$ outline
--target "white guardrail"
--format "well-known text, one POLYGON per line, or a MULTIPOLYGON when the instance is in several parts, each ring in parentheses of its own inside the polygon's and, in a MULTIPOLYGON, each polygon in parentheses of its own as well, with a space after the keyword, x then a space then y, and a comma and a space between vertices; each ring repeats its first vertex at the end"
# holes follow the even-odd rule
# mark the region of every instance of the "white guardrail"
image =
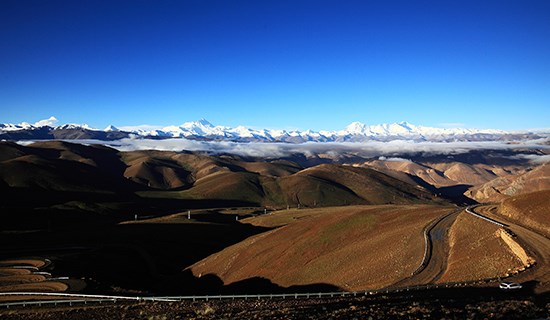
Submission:
POLYGON ((508 225, 504 224, 492 219, 479 214, 471 210, 471 209, 475 207, 476 206, 470 206, 465 209, 465 211, 468 213, 474 216, 489 222, 504 228, 504 227, 508 227, 508 225))
MULTIPOLYGON (((97 295, 84 294, 62 293, 34 292, 0 292, 0 296, 58 297, 64 299, 32 300, 0 303, 0 308, 36 306, 67 305, 88 304, 108 302, 115 303, 122 301, 135 302, 167 302, 190 301, 229 300, 242 299, 246 300, 251 299, 283 299, 316 298, 352 297, 396 293, 429 289, 433 289, 463 287, 473 284, 479 283, 479 281, 473 281, 469 282, 465 282, 424 285, 390 289, 384 289, 354 292, 329 292, 307 293, 262 294, 220 295, 178 296, 144 297, 97 295)), ((506 225, 476 213, 470 210, 473 206, 465 208, 466 212, 480 218, 503 227, 508 227, 506 225)), ((433 221, 424 231, 426 238, 429 237, 428 233, 433 227, 451 214, 451 213, 433 221)), ((484 279, 484 282, 499 280, 499 278, 491 278, 489 279, 484 279)), ((425 250, 429 250, 428 245, 425 250)))
MULTIPOLYGON (((105 302, 115 303, 123 301, 130 302, 168 302, 191 301, 228 300, 273 299, 328 298, 354 297, 385 294, 390 294, 430 289, 435 289, 465 287, 469 285, 479 283, 479 281, 473 282, 463 282, 457 283, 435 284, 399 288, 352 292, 334 292, 300 293, 268 294, 215 295, 179 296, 144 297, 97 295, 62 293, 24 292, 8 292, 0 293, 0 296, 10 296, 59 297, 65 299, 31 300, 0 303, 0 308, 22 307, 35 306, 79 305, 94 304, 101 304, 105 302)), ((498 279, 487 279, 484 281, 493 281, 498 279)))

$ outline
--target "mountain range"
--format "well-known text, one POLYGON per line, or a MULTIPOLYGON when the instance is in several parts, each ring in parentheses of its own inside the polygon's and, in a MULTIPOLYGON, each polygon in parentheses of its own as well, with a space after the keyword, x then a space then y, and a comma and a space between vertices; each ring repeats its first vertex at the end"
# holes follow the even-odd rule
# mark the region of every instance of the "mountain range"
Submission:
POLYGON ((352 142, 377 141, 407 140, 420 141, 490 141, 535 139, 548 136, 548 133, 528 131, 522 132, 509 132, 501 130, 489 129, 440 128, 413 125, 407 122, 373 125, 366 125, 360 122, 353 122, 342 130, 332 131, 293 130, 255 129, 242 126, 233 127, 214 125, 204 119, 197 121, 184 123, 178 126, 168 126, 156 129, 144 129, 137 127, 125 127, 121 129, 111 125, 104 129, 94 129, 87 125, 70 124, 56 125, 58 119, 54 117, 31 124, 27 123, 15 124, 0 124, 0 139, 5 140, 83 139, 116 140, 126 138, 168 139, 173 138, 181 138, 197 140, 247 142, 283 142, 292 143, 315 142, 352 142))

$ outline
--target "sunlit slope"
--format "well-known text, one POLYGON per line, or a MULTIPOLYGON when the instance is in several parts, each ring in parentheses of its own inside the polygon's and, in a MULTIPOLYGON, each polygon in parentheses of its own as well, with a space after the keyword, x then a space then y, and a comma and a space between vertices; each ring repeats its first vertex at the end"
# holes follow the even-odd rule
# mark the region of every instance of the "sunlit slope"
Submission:
POLYGON ((324 283, 334 285, 346 290, 359 290, 384 287, 408 276, 419 266, 424 253, 423 229, 434 219, 451 211, 452 207, 429 206, 425 205, 403 206, 387 205, 389 206, 351 206, 345 207, 278 211, 269 215, 247 219, 243 222, 261 226, 282 226, 274 230, 246 239, 189 267, 195 275, 215 274, 227 284, 254 277, 263 277, 281 286, 302 285, 317 283, 324 283))
POLYGON ((304 168, 293 162, 286 160, 258 161, 228 155, 212 156, 196 153, 147 150, 143 151, 123 152, 101 146, 90 146, 58 141, 48 141, 21 146, 10 143, 1 143, 0 147, 3 152, 0 168, 0 185, 4 188, 18 188, 39 191, 102 193, 138 193, 143 197, 167 198, 189 200, 217 200, 279 208, 294 207, 319 207, 362 204, 385 204, 428 203, 435 200, 432 194, 420 186, 402 181, 373 169, 333 164, 325 164, 304 168))
POLYGON ((475 281, 490 278, 504 277, 513 270, 516 270, 524 266, 522 261, 508 244, 515 240, 505 233, 503 229, 493 224, 469 214, 462 212, 451 228, 449 234, 449 255, 447 267, 439 282, 448 282, 475 281))
POLYGON ((211 174, 196 180, 192 187, 179 193, 179 197, 196 199, 200 198, 245 200, 267 206, 282 207, 319 207, 358 204, 420 203, 427 203, 433 200, 431 194, 422 188, 411 185, 371 169, 329 164, 324 164, 279 177, 271 176, 266 176, 251 172, 234 171, 224 168, 211 174))
MULTIPOLYGON (((372 160, 364 164, 391 175, 398 173, 405 173, 413 177, 417 177, 429 184, 435 187, 449 186, 457 183, 446 177, 443 172, 435 169, 415 162, 402 160, 394 160, 390 161, 378 160, 372 160)), ((400 179, 406 179, 406 176, 400 179)))
MULTIPOLYGON (((426 183, 436 188, 447 187, 457 185, 465 185, 478 186, 500 177, 506 177, 522 171, 521 166, 505 165, 498 165, 482 163, 467 163, 452 161, 445 161, 420 163, 411 161, 404 159, 392 159, 390 160, 374 160, 366 162, 361 165, 372 167, 393 176, 397 173, 404 173, 410 176, 419 178, 426 183)), ((406 176, 400 179, 406 181, 406 176)), ((395 176, 399 179, 401 177, 395 176)))
POLYGON ((550 190, 550 163, 546 163, 524 173, 497 178, 479 186, 473 188, 468 191, 466 195, 480 202, 498 202, 510 197, 537 191, 546 190, 550 190))
POLYGON ((497 212, 511 220, 534 229, 545 234, 545 235, 550 236, 550 190, 545 190, 543 191, 533 192, 512 197, 505 200, 498 207, 497 212))

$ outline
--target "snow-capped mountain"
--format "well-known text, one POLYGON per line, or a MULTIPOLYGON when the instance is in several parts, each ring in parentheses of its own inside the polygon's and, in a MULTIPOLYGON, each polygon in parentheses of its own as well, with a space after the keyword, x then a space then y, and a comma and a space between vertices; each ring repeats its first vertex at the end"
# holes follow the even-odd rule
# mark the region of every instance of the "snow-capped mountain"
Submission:
POLYGON ((346 142, 406 140, 423 141, 482 141, 505 140, 511 137, 536 138, 541 134, 531 133, 513 134, 502 130, 484 129, 441 128, 418 126, 405 122, 387 124, 369 125, 359 122, 353 122, 342 130, 336 131, 294 131, 263 129, 254 129, 242 126, 233 127, 221 126, 216 126, 204 119, 192 122, 186 122, 178 126, 167 126, 162 128, 148 129, 128 129, 122 130, 112 125, 102 130, 92 128, 87 125, 67 124, 59 126, 54 125, 59 121, 54 117, 31 124, 27 123, 15 124, 0 124, 0 139, 9 140, 58 139, 89 139, 112 140, 127 138, 150 138, 157 139, 180 138, 202 140, 248 142, 284 142, 291 143, 314 142, 346 142))

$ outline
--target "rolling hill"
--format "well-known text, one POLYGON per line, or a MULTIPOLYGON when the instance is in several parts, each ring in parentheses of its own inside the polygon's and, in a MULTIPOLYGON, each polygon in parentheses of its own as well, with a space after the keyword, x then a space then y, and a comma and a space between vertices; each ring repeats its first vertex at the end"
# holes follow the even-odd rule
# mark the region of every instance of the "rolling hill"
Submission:
POLYGON ((317 283, 326 283, 349 291, 384 287, 410 275, 419 265, 423 255, 423 228, 432 220, 454 209, 450 207, 415 205, 413 206, 356 206, 278 211, 269 215, 245 219, 244 222, 257 226, 274 227, 278 228, 249 238, 208 257, 189 267, 195 276, 203 276, 213 274, 223 280, 226 285, 246 279, 256 277, 265 278, 276 284, 284 287, 317 283))
POLYGON ((432 195, 421 187, 405 183, 372 169, 330 164, 326 164, 304 168, 292 161, 275 159, 267 161, 254 160, 228 155, 212 156, 199 153, 163 151, 138 151, 124 152, 98 145, 85 145, 59 141, 41 141, 24 146, 8 142, 0 142, 0 187, 8 194, 14 195, 3 200, 4 204, 13 207, 46 208, 59 205, 69 209, 66 203, 80 203, 77 207, 93 207, 99 202, 140 202, 160 204, 171 201, 171 206, 194 207, 200 202, 205 206, 219 203, 277 207, 295 206, 312 207, 355 204, 414 203, 426 203, 432 200, 432 195), (22 203, 18 200, 30 196, 30 202, 22 203))
POLYGON ((506 176, 494 179, 488 182, 470 189, 466 194, 468 196, 480 202, 499 202, 513 196, 519 195, 532 192, 550 189, 550 163, 546 163, 535 167, 519 174, 506 176))
POLYGON ((543 190, 534 192, 517 195, 503 200, 497 209, 497 213, 502 215, 513 221, 519 222, 544 234, 550 237, 550 190, 543 190))

